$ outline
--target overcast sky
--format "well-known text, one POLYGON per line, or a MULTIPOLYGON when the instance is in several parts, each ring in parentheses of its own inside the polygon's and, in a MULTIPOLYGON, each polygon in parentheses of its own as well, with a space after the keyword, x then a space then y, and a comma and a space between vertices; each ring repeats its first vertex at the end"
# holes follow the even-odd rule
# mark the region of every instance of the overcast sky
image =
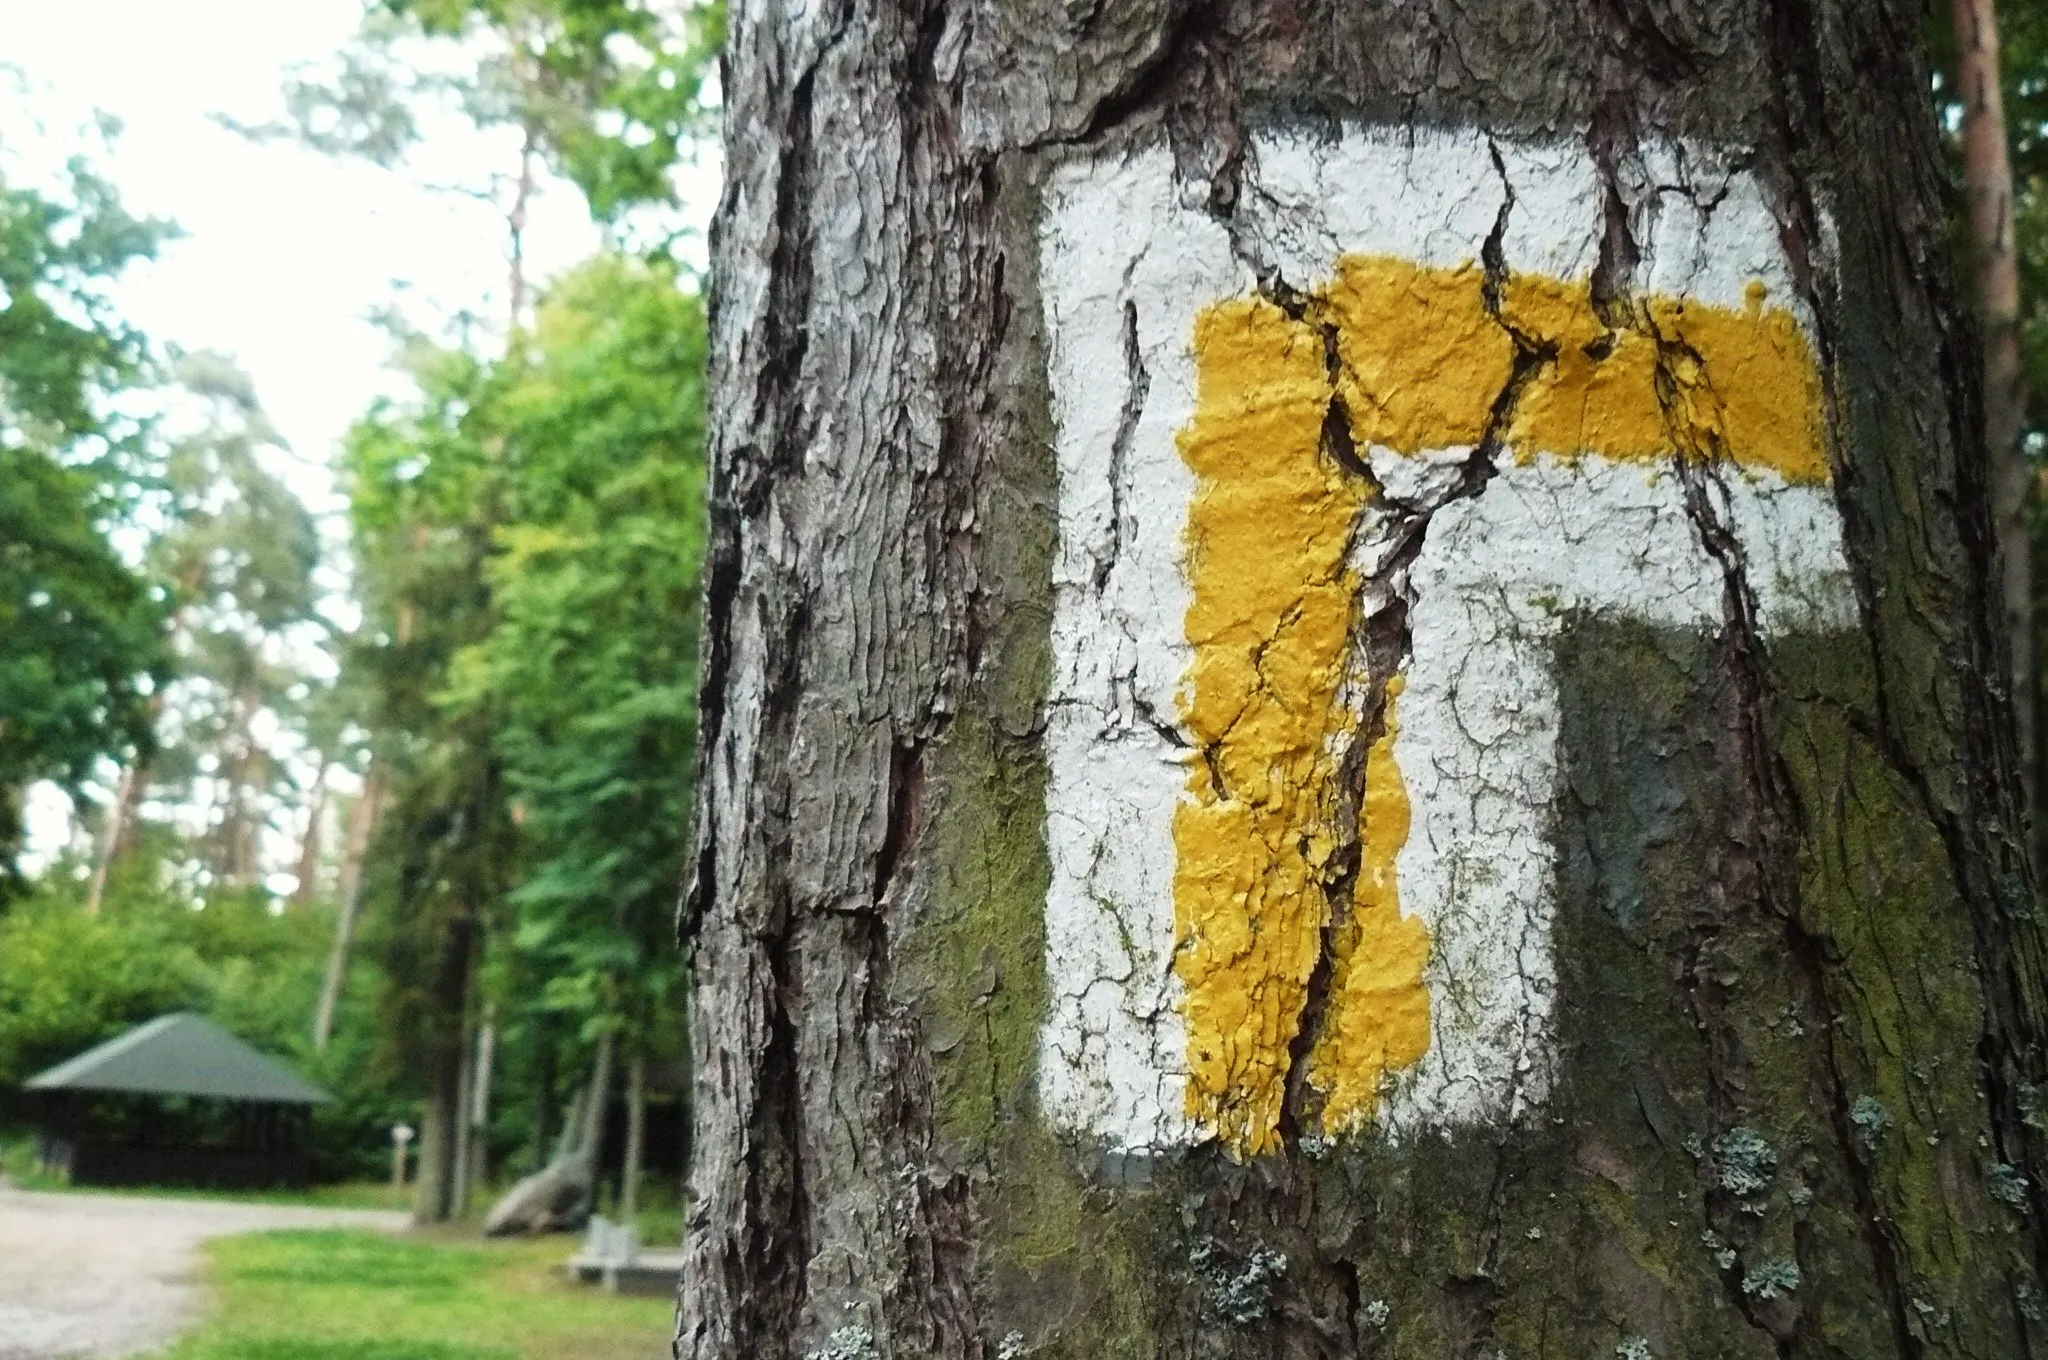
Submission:
MULTIPOLYGON (((505 253, 503 221, 487 203, 431 188, 431 181, 480 185, 514 162, 512 134, 482 137, 451 121, 433 127, 413 170, 394 172, 324 157, 287 142, 253 143, 211 120, 217 112, 251 125, 281 116, 280 81, 288 66, 327 58, 348 39, 363 8, 357 0, 0 0, 0 59, 23 71, 52 155, 67 149, 67 129, 104 110, 125 125, 110 154, 96 159, 132 211, 172 218, 187 234, 125 280, 116 293, 127 317, 159 343, 227 351, 249 371, 276 425, 301 455, 324 465, 343 430, 377 393, 393 389, 388 338, 367 319, 372 309, 400 298, 420 323, 468 310, 495 318, 502 307, 505 253)), ((538 278, 588 253, 598 242, 575 192, 560 187, 535 205, 528 255, 538 278)), ((299 480, 302 494, 325 501, 325 487, 317 479, 299 480)))
MULTIPOLYGON (((221 350, 238 360, 297 459, 278 468, 313 509, 331 515, 341 508, 329 471, 341 435, 376 395, 405 391, 389 364, 392 342, 370 319, 373 311, 398 303, 413 325, 432 329, 465 312, 497 320, 504 311, 507 270, 504 219, 492 205, 436 185, 482 186, 517 167, 515 133, 479 134, 452 116, 426 125, 424 142, 401 171, 325 157, 287 141, 253 142, 220 126, 215 114, 252 126, 282 117, 281 80, 292 65, 327 60, 354 32, 364 0, 0 0, 0 63, 19 71, 24 92, 0 98, 0 145, 15 173, 55 174, 67 154, 84 149, 134 213, 172 219, 184 232, 154 262, 134 268, 113 290, 122 314, 160 346, 221 350), (124 125, 110 152, 95 152, 86 130, 100 112, 124 125), (23 105, 41 131, 22 124, 23 105)), ((537 282, 587 255, 601 243, 575 190, 556 184, 531 206, 527 236, 528 273, 537 282)), ((50 786, 40 786, 30 804, 31 847, 47 852, 67 837, 68 802, 50 786)), ((692 175, 695 218, 703 216, 716 194, 712 171, 692 175)))

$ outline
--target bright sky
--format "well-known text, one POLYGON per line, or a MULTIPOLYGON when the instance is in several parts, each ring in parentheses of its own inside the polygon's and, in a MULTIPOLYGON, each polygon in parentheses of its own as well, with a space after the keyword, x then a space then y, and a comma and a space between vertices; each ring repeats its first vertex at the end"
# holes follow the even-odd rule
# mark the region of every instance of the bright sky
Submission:
MULTIPOLYGON (((425 180, 479 185, 513 164, 512 134, 488 138, 455 124, 432 128, 411 172, 333 160, 288 142, 253 143, 210 120, 217 112, 251 125, 281 117, 280 82, 288 66, 330 57, 354 31, 362 0, 0 0, 1 58, 27 75, 30 105, 47 125, 52 150, 66 150, 66 132, 98 110, 118 116, 125 130, 98 168, 119 187, 130 210, 171 218, 187 233, 117 290, 125 314, 157 342, 227 351, 249 371, 275 423, 301 456, 324 463, 347 426, 378 392, 397 390, 386 365, 390 340, 367 319, 372 309, 400 299, 417 325, 442 320, 466 309, 495 319, 501 310, 506 272, 503 219, 485 202, 430 188, 425 180)), ((574 191, 559 188, 536 203, 527 245, 532 274, 540 278, 591 251, 598 242, 574 191)), ((301 481, 300 493, 326 510, 324 477, 301 481)))
MULTIPOLYGON (((376 396, 406 390, 388 364, 392 341, 369 317, 395 303, 413 325, 451 337, 451 319, 465 313, 501 322, 508 271, 504 218, 491 204, 434 185, 482 187, 517 168, 515 133, 479 134, 454 116, 423 127, 424 141, 400 171, 331 159, 287 141, 252 142, 213 121, 218 113, 250 126, 282 118, 281 82, 290 66, 328 59, 349 39, 364 8, 357 0, 0 0, 0 62, 21 72, 40 140, 12 120, 0 133, 11 155, 54 174, 64 156, 92 145, 77 134, 103 112, 124 124, 111 152, 91 156, 96 170, 117 186, 129 211, 172 219, 184 232, 153 263, 134 269, 113 291, 124 316, 158 344, 224 351, 252 375, 259 398, 299 459, 280 470, 316 512, 341 510, 329 468, 342 433, 376 396)), ((575 190, 556 184, 530 207, 526 247, 528 277, 537 282, 594 251, 600 241, 575 190)), ((53 850, 69 836, 68 799, 41 785, 29 804, 32 850, 53 850)), ((688 174, 693 219, 701 223, 715 197, 715 171, 688 174)))

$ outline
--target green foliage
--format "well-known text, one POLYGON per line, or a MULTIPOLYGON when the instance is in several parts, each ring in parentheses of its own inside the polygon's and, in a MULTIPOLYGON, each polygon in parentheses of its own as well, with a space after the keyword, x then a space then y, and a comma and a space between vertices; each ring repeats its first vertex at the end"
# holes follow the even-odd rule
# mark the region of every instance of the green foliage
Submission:
POLYGON ((37 779, 55 779, 74 787, 86 777, 97 758, 130 747, 147 748, 151 740, 150 696, 168 672, 163 603, 111 547, 98 520, 99 491, 90 477, 32 448, 0 447, 0 635, 7 643, 0 655, 0 866, 10 867, 20 830, 8 814, 12 792, 37 779))
POLYGON ((132 856, 97 916, 81 911, 74 879, 57 873, 0 919, 0 1085, 9 1085, 133 1024, 176 1009, 198 1009, 256 1046, 287 1055, 300 1050, 330 923, 323 912, 277 912, 261 891, 215 892, 203 904, 157 886, 150 855, 132 856))
POLYGON ((106 529, 133 509, 148 469, 143 431, 108 415, 111 395, 144 379, 144 340, 114 314, 106 286, 131 263, 151 256, 170 228, 126 213, 112 187, 74 157, 55 195, 0 179, 0 633, 8 642, 0 661, 0 879, 11 878, 20 836, 19 791, 31 781, 50 777, 76 789, 98 757, 149 744, 147 698, 167 672, 161 604, 110 545, 106 529))
POLYGON ((534 330, 499 361, 417 345, 408 357, 419 398, 378 407, 350 436, 348 458, 361 594, 370 621, 351 662, 372 678, 382 759, 397 782, 370 884, 390 979, 385 1026, 395 1047, 414 1047, 453 1021, 445 984, 453 938, 506 932, 513 951, 493 954, 485 972, 515 1039, 544 1034, 517 1021, 532 1008, 568 1013, 582 1039, 619 1025, 671 1052, 682 1044, 668 999, 679 973, 667 935, 687 834, 694 729, 695 620, 704 537, 701 438, 704 323, 701 303, 668 266, 603 255, 557 283, 538 308, 534 330))
MULTIPOLYGON (((665 258, 604 254, 514 309, 504 354, 409 341, 401 357, 417 392, 370 409, 343 449, 360 629, 343 639, 323 619, 318 525, 277 473, 278 442, 244 376, 222 355, 150 351, 112 309, 105 283, 168 231, 125 214, 111 188, 77 163, 38 193, 0 180, 0 662, 0 856, 11 861, 22 788, 42 777, 85 788, 122 762, 120 835, 106 865, 59 863, 0 922, 0 1083, 11 1082, 164 1010, 194 1008, 293 1062, 339 1097, 314 1113, 315 1174, 375 1176, 385 1168, 390 1123, 419 1120, 422 1088, 444 1093, 456 1040, 493 1006, 498 1034, 495 1165, 515 1138, 538 1150, 600 1032, 625 1031, 629 1049, 666 1061, 684 1049, 670 921, 688 836, 702 519, 702 301, 665 258), (336 916, 318 897, 285 910, 261 889, 263 832, 297 832, 307 771, 336 761, 376 776, 381 810, 363 874, 361 935, 331 1043, 316 1054, 306 1039, 336 916), (115 393, 148 382, 162 394, 148 423, 112 418, 115 393), (327 644, 342 656, 338 685, 309 674, 307 650, 327 644), (102 911, 83 910, 92 868, 108 870, 102 911)), ((656 11, 627 0, 371 0, 361 38, 317 75, 302 71, 285 89, 290 128, 244 129, 396 165, 437 111, 519 134, 520 156, 479 191, 505 203, 516 257, 522 206, 544 166, 576 182, 615 241, 634 209, 673 207, 672 172, 702 127, 720 10, 656 11)))
POLYGON ((181 682, 166 699, 172 741, 148 766, 152 797, 173 804, 211 803, 209 832, 195 848, 216 882, 243 887, 258 879, 258 830, 295 792, 278 738, 298 735, 310 718, 305 702, 321 693, 303 674, 306 645, 293 649, 289 641, 326 640, 314 582, 320 558, 319 530, 305 505, 264 462, 265 452, 283 453, 282 441, 268 422, 245 375, 225 356, 201 352, 177 354, 172 373, 198 418, 168 443, 163 480, 165 525, 148 546, 147 564, 170 593, 181 682), (276 719, 277 736, 266 742, 258 736, 264 714, 276 719))
POLYGON ((500 495, 496 454, 478 425, 476 410, 490 400, 491 368, 470 355, 416 345, 406 357, 420 395, 410 403, 382 402, 351 431, 344 451, 363 625, 345 659, 367 700, 365 716, 389 793, 366 873, 365 890, 387 974, 380 1051, 386 1066, 405 1071, 435 1044, 461 1032, 469 995, 468 977, 480 930, 502 895, 509 823, 485 715, 450 716, 436 700, 455 654, 489 631, 492 603, 481 572, 500 495))
POLYGON ((0 1085, 9 1086, 131 1025, 170 1011, 203 1007, 212 988, 207 966, 179 919, 166 912, 109 913, 96 918, 85 915, 73 900, 38 894, 15 905, 0 921, 0 1085))
POLYGON ((311 1152, 317 1177, 379 1176, 388 1166, 388 1128, 414 1112, 373 1062, 377 973, 359 969, 336 1043, 323 1053, 310 1052, 307 1031, 333 926, 329 910, 278 911, 262 890, 212 891, 203 903, 165 884, 165 856, 179 851, 172 833, 158 829, 121 862, 97 917, 82 911, 77 877, 62 864, 0 919, 0 1091, 141 1021, 177 1010, 198 1010, 252 1044, 284 1058, 336 1096, 336 1103, 315 1107, 311 1152))
POLYGON ((452 710, 492 714, 495 743, 521 813, 524 873, 512 897, 519 909, 518 945, 541 962, 551 1003, 589 1015, 611 1009, 604 989, 633 978, 639 1016, 658 1011, 674 976, 668 926, 682 874, 695 734, 696 612, 704 544, 701 410, 704 330, 701 302, 666 269, 603 256, 561 282, 539 311, 533 344, 509 374, 495 408, 502 422, 507 509, 487 571, 498 613, 489 635, 457 655, 443 700, 452 710))
POLYGON ((676 16, 630 0, 374 0, 358 37, 327 70, 302 69, 286 83, 287 126, 239 129, 259 137, 289 135, 327 153, 360 156, 384 167, 399 165, 420 134, 420 109, 437 104, 455 106, 478 127, 516 127, 530 150, 583 192, 594 219, 612 225, 638 206, 676 204, 671 172, 708 127, 707 83, 723 40, 723 5, 701 5, 676 16), (422 40, 460 55, 470 69, 452 74, 416 51, 422 40))
POLYGON ((129 215, 112 185, 92 172, 84 158, 73 158, 66 167, 64 197, 0 180, 0 394, 0 444, 30 444, 49 450, 68 449, 77 441, 110 433, 105 396, 136 382, 144 366, 147 351, 143 337, 117 317, 105 286, 134 261, 152 258, 159 244, 174 233, 167 223, 129 215))
POLYGON ((520 125, 534 132, 559 171, 584 191, 596 219, 609 222, 634 204, 674 202, 669 173, 706 117, 702 91, 723 39, 723 6, 691 9, 679 27, 673 27, 653 8, 627 0, 381 0, 388 14, 411 18, 430 36, 472 39, 481 32, 499 36, 504 47, 479 68, 479 107, 494 120, 520 125))

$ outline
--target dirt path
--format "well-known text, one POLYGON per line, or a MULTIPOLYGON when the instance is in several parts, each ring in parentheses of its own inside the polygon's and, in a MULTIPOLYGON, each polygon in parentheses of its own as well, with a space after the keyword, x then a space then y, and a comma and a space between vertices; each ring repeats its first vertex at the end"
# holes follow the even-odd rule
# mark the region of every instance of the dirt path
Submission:
POLYGON ((400 1231, 408 1221, 402 1213, 104 1195, 24 1192, 0 1183, 0 1360, 59 1360, 66 1357, 120 1357, 167 1343, 194 1320, 199 1306, 199 1245, 211 1237, 269 1229, 337 1226, 400 1231))

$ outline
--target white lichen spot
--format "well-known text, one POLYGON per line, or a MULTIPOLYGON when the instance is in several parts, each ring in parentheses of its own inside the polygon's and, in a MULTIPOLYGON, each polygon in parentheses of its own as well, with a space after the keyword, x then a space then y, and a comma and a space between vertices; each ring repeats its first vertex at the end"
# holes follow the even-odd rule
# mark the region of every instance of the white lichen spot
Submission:
POLYGON ((1796 1290, 1801 1281, 1800 1273, 1795 1262, 1787 1258, 1773 1258, 1762 1263, 1745 1275, 1740 1286, 1746 1295, 1762 1300, 1774 1300, 1785 1296, 1796 1290))
POLYGON ((1190 1255, 1190 1264, 1203 1289, 1205 1306, 1211 1315, 1233 1326, 1251 1326, 1265 1319, 1271 1308, 1273 1283, 1284 1275, 1288 1265, 1286 1255, 1259 1246, 1240 1259, 1234 1259, 1213 1239, 1205 1239, 1190 1255))
POLYGON ((2029 1180, 2011 1165, 2002 1162, 1994 1165, 1987 1174, 1987 1184, 1992 1196, 2011 1209, 2023 1211, 2027 1208, 2029 1180))
POLYGON ((1639 1335, 1626 1338, 1615 1347, 1615 1354, 1618 1360, 1655 1360, 1655 1353, 1645 1337, 1639 1335))
POLYGON ((2048 1132, 2048 1102, 2044 1102, 2041 1087, 2022 1081, 2016 1084, 2016 1093, 2023 1124, 2040 1132, 2048 1132))
POLYGON ((1775 1174, 1778 1162, 1777 1153, 1759 1131, 1739 1125, 1720 1136, 1714 1144, 1714 1160, 1721 1185, 1739 1197, 1755 1196, 1768 1188, 1775 1174))
POLYGON ((877 1360, 874 1335, 870 1329, 856 1325, 847 1325, 836 1329, 827 1337, 824 1345, 806 1352, 805 1360, 877 1360))
POLYGON ((1873 1095, 1865 1094, 1858 1097, 1851 1106, 1850 1121, 1856 1126, 1858 1138, 1866 1148, 1875 1148, 1892 1125, 1891 1116, 1884 1105, 1873 1095))

